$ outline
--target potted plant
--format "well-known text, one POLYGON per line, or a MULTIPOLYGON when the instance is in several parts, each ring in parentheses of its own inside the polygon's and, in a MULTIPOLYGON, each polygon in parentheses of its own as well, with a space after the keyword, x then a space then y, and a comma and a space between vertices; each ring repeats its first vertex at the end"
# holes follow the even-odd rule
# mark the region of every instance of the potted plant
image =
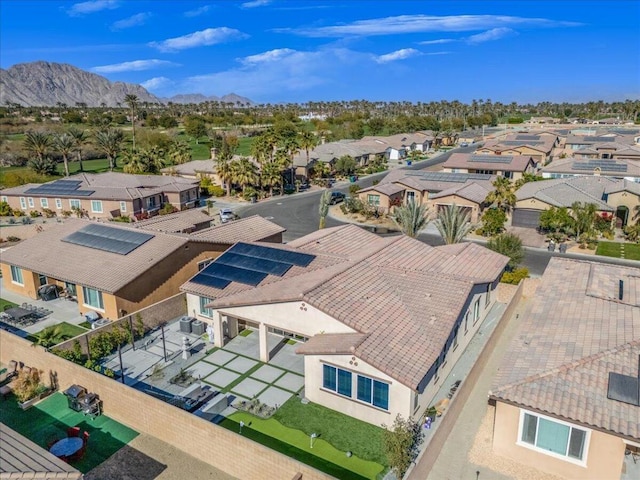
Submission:
POLYGON ((52 390, 41 381, 41 372, 36 369, 31 369, 25 368, 20 370, 16 378, 11 385, 12 390, 17 399, 20 407, 24 410, 28 409, 39 400, 47 396, 52 390))

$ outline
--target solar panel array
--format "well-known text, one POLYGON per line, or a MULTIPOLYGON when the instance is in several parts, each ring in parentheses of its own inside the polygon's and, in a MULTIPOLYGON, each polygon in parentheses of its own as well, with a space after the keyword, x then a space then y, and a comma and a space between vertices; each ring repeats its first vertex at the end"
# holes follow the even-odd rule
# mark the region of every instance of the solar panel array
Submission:
POLYGON ((516 140, 523 141, 538 141, 540 140, 540 136, 538 135, 516 135, 516 140))
POLYGON ((492 176, 488 174, 468 173, 438 172, 411 172, 407 173, 407 177, 418 177, 422 180, 429 181, 444 182, 459 183, 463 183, 469 180, 489 180, 492 176))
POLYGON ((508 141, 504 141, 500 142, 500 144, 510 146, 535 145, 542 145, 546 142, 542 141, 524 141, 510 140, 506 140, 508 141))
POLYGON ((95 249, 123 255, 128 254, 154 237, 154 235, 126 229, 115 228, 98 224, 90 224, 75 232, 63 238, 62 241, 73 244, 95 249))
POLYGON ((594 143, 611 142, 615 141, 615 137, 604 137, 590 136, 586 136, 582 139, 585 141, 594 142, 594 143))
POLYGON ((223 289, 233 281, 247 285, 256 286, 269 275, 282 277, 293 265, 306 267, 314 260, 314 255, 262 246, 240 243, 236 244, 197 274, 191 281, 198 284, 219 289, 223 289))
POLYGON ((489 163, 493 163, 508 164, 512 162, 514 156, 505 156, 501 155, 497 156, 491 155, 472 155, 469 160, 470 162, 489 163))
POLYGON ((607 398, 619 401, 640 407, 640 378, 619 374, 614 372, 610 372, 609 375, 607 398))
POLYGON ((57 180, 52 182, 43 184, 37 187, 31 188, 25 191, 25 193, 30 194, 49 196, 91 196, 95 191, 87 190, 80 190, 79 188, 83 181, 75 180, 57 180))
POLYGON ((591 171, 597 168, 601 169, 602 171, 617 172, 626 172, 628 167, 627 164, 619 163, 614 160, 598 159, 592 159, 594 160, 581 161, 577 161, 573 163, 573 169, 578 170, 587 170, 591 171))

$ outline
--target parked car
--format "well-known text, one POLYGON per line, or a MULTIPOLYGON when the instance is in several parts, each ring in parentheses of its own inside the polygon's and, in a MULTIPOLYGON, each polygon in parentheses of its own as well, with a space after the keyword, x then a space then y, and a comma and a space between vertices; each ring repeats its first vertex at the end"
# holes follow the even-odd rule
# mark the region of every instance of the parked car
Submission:
POLYGON ((459 145, 462 147, 467 147, 468 145, 468 143, 467 142, 463 142, 459 145))
POLYGON ((336 191, 332 192, 331 193, 330 203, 331 205, 343 202, 346 196, 344 193, 336 191))
POLYGON ((220 219, 222 223, 226 223, 227 222, 235 219, 236 217, 235 213, 229 208, 221 208, 219 212, 220 219))

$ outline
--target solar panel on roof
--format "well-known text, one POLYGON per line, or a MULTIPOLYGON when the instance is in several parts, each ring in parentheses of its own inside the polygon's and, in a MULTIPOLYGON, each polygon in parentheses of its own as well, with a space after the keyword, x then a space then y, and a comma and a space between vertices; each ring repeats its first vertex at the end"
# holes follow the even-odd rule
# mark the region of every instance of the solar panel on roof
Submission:
POLYGON ((577 170, 592 170, 596 168, 599 168, 604 171, 619 172, 626 172, 628 167, 629 166, 623 163, 618 163, 614 160, 610 160, 592 159, 594 160, 582 161, 577 161, 573 163, 573 168, 577 170))
POLYGON ((504 164, 511 163, 513 159, 513 156, 506 156, 498 155, 500 156, 488 155, 473 155, 469 160, 470 162, 493 163, 499 163, 504 164))
POLYGON ((122 255, 126 255, 151 239, 154 235, 137 231, 133 231, 96 224, 90 224, 66 236, 61 240, 64 242, 96 249, 122 255))
POLYGON ((315 257, 314 255, 267 247, 242 243, 237 243, 228 252, 241 254, 269 260, 281 262, 299 266, 307 266, 312 262, 315 257))
POLYGON ((619 401, 640 407, 640 378, 616 373, 610 371, 609 376, 607 398, 619 401))
POLYGON ((516 140, 525 140, 529 141, 534 140, 532 141, 539 140, 540 140, 540 136, 538 135, 516 135, 516 140))
POLYGON ((256 286, 267 276, 267 273, 225 265, 221 263, 214 262, 205 268, 207 275, 221 279, 256 286))
POLYGON ((80 180, 68 180, 58 180, 48 183, 27 190, 24 192, 29 194, 44 195, 76 196, 89 196, 96 192, 89 190, 80 190, 79 188, 82 183, 80 180))
POLYGON ((223 289, 232 282, 231 281, 208 275, 202 272, 201 272, 191 279, 192 282, 205 286, 211 287, 219 289, 223 289))
POLYGON ((279 262, 271 260, 233 253, 229 251, 225 253, 216 260, 219 263, 240 268, 250 269, 256 271, 279 276, 283 275, 291 268, 291 264, 279 262))
POLYGON ((508 141, 504 141, 500 142, 500 144, 510 146, 526 146, 524 145, 534 146, 543 144, 546 142, 540 141, 524 141, 510 140, 506 140, 508 141))
POLYGON ((588 136, 584 136, 583 140, 591 142, 599 143, 604 142, 611 142, 615 141, 615 137, 608 137, 588 136))

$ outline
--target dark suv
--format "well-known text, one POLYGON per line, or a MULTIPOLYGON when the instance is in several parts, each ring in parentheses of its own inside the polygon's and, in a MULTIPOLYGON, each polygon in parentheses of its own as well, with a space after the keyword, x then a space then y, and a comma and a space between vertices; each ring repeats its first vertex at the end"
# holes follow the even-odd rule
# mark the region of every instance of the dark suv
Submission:
POLYGON ((345 194, 341 192, 335 191, 331 193, 330 204, 336 204, 342 202, 345 198, 345 194))

